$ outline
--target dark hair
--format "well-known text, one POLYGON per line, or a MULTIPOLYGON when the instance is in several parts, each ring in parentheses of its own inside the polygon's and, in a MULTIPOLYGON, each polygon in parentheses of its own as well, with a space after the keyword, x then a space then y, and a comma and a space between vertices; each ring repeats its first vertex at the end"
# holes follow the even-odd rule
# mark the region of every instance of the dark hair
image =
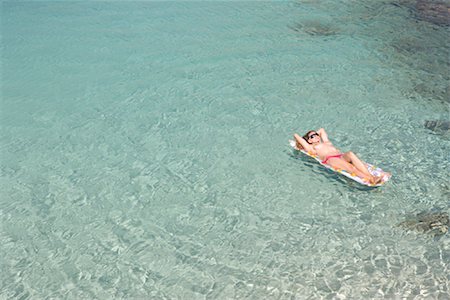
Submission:
POLYGON ((315 133, 315 131, 313 130, 311 130, 307 132, 302 138, 309 144, 312 144, 308 141, 309 139, 309 134, 313 132, 315 133))

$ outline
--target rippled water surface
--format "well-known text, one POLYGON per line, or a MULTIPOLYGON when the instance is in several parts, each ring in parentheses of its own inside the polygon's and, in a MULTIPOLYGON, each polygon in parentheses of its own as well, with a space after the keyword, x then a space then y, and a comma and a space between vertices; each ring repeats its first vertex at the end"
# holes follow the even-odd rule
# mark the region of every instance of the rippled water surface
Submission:
POLYGON ((424 211, 450 212, 449 153, 449 133, 425 129, 425 120, 449 120, 448 29, 417 18, 407 7, 390 2, 332 0, 326 1, 247 2, 1 2, 2 47, 0 235, 0 298, 9 299, 318 299, 322 298, 353 299, 385 298, 450 299, 450 234, 435 237, 395 226, 409 216, 424 211), (365 189, 325 170, 290 149, 287 142, 294 132, 301 133, 324 126, 333 142, 343 150, 353 150, 364 159, 394 174, 388 185, 377 189, 365 189))

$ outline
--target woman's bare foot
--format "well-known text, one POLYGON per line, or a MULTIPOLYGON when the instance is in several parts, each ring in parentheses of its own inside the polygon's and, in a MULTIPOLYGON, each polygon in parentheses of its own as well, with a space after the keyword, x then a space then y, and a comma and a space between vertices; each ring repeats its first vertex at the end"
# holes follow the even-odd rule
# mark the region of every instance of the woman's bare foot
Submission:
POLYGON ((383 179, 383 176, 372 176, 370 180, 371 185, 372 184, 376 184, 374 185, 381 183, 383 179))

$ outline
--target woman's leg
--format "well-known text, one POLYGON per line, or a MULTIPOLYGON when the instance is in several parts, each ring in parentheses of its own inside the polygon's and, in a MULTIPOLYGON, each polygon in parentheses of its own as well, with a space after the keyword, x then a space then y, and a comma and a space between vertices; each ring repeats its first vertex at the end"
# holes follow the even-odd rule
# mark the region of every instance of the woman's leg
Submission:
POLYGON ((343 158, 344 159, 348 162, 355 166, 358 170, 362 172, 367 176, 372 176, 369 172, 365 164, 351 151, 344 153, 343 158))
POLYGON ((366 170, 368 174, 365 173, 361 171, 352 164, 344 159, 342 158, 329 158, 327 162, 327 164, 334 168, 341 169, 346 171, 350 173, 354 173, 358 176, 362 178, 370 181, 372 178, 371 174, 366 170))
POLYGON ((351 163, 347 161, 343 158, 330 158, 328 159, 328 163, 331 167, 341 169, 347 171, 347 172, 356 174, 359 177, 368 182, 373 184, 377 184, 382 181, 382 177, 376 177, 370 174, 366 168, 364 166, 364 168, 366 172, 363 172, 356 167, 356 166, 351 163))

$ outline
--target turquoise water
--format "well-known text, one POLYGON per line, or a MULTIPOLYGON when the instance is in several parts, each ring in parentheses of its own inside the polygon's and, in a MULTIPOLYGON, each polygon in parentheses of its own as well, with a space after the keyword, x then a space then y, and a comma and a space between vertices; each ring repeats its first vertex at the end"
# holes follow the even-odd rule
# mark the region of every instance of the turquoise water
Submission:
POLYGON ((396 227, 408 215, 437 208, 449 212, 450 203, 449 162, 449 137, 423 128, 425 120, 449 118, 448 83, 448 29, 417 20, 404 7, 381 2, 327 1, 245 2, 2 2, 1 198, 0 263, 0 296, 6 299, 326 299, 366 299, 370 298, 445 299, 450 298, 450 234, 437 238, 396 227), (382 188, 367 190, 326 171, 291 150, 287 142, 294 132, 303 133, 323 126, 335 144, 394 174, 390 182, 382 188))

